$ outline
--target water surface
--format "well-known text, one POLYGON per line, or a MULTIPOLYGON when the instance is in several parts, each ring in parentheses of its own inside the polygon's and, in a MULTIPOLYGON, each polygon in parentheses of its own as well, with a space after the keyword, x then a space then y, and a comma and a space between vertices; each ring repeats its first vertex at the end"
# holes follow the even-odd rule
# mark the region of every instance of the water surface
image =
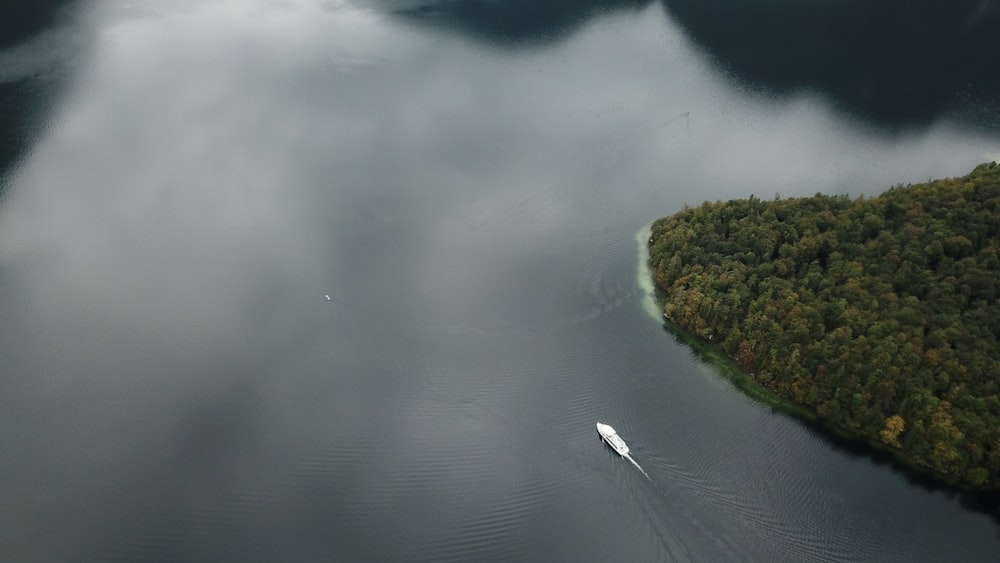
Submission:
POLYGON ((741 395, 672 338, 644 308, 636 234, 650 220, 705 200, 840 193, 874 195, 895 184, 961 174, 1000 151, 998 136, 946 112, 903 133, 857 117, 822 92, 779 95, 743 87, 657 3, 612 4, 565 18, 535 41, 492 40, 431 4, 420 18, 399 6, 345 2, 219 0, 211 2, 80 2, 56 24, 0 53, 3 79, 30 107, 12 123, 0 225, 0 451, 0 555, 9 560, 817 560, 990 561, 1000 547, 997 523, 969 497, 923 487, 892 466, 850 449, 741 395), (650 478, 600 444, 594 429, 597 419, 615 425, 650 478), (49 87, 42 100, 23 88, 49 87))

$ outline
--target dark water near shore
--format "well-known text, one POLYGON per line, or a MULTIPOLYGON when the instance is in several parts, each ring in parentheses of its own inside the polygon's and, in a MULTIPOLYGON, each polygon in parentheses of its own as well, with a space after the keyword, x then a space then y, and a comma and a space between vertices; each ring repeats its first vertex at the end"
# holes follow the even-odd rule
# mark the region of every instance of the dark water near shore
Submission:
POLYGON ((798 77, 795 88, 744 69, 671 2, 582 2, 574 12, 557 3, 499 3, 308 1, 108 2, 63 2, 48 16, 27 20, 0 56, 0 90, 3 180, 0 240, 0 559, 13 561, 500 560, 607 561, 992 561, 1000 551, 999 515, 981 498, 928 487, 895 468, 746 398, 667 334, 645 304, 636 233, 651 220, 705 200, 838 193, 874 195, 895 184, 961 174, 1000 153, 992 83, 973 79, 933 99, 902 96, 914 106, 882 114, 896 92, 874 83, 871 106, 860 105, 822 76, 798 77), (598 442, 596 420, 613 424, 650 478, 598 442))

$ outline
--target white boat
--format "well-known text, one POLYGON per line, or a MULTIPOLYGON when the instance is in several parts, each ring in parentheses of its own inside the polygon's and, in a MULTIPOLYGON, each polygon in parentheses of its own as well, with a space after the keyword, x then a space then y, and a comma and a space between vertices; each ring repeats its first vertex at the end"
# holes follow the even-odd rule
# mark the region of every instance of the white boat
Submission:
POLYGON ((629 454, 629 448, 621 437, 617 433, 614 428, 609 425, 598 422, 596 423, 597 430, 604 442, 605 442, 613 449, 622 456, 629 454))

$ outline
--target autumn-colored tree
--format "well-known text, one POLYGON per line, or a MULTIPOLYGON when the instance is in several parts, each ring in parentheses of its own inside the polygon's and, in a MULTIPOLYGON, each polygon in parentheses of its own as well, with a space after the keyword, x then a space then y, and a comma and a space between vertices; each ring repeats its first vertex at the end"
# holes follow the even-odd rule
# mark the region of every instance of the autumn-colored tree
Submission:
POLYGON ((905 421, 900 415, 894 415, 885 419, 885 423, 884 427, 880 433, 880 437, 883 442, 891 446, 898 447, 902 447, 899 441, 899 437, 905 428, 905 421))

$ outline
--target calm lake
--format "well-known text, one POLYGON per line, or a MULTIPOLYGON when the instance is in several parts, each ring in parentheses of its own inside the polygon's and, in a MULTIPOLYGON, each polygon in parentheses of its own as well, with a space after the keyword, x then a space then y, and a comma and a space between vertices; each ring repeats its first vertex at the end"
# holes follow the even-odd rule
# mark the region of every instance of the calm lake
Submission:
POLYGON ((215 0, 47 1, 2 30, 0 70, 0 561, 995 561, 1000 549, 1000 511, 987 499, 930 486, 889 463, 747 398, 665 331, 648 302, 640 252, 644 225, 705 200, 825 194, 875 195, 895 185, 968 173, 977 163, 1000 158, 1000 87, 983 65, 997 53, 997 3, 958 2, 953 12, 892 0, 916 35, 940 22, 949 50, 908 51, 906 32, 864 36, 885 13, 851 15, 856 2, 815 3, 815 14, 778 0, 737 11, 735 0, 677 1, 215 0), (596 421, 614 425, 647 475, 598 441, 596 421), (847 31, 828 26, 855 20, 872 24, 847 31))

